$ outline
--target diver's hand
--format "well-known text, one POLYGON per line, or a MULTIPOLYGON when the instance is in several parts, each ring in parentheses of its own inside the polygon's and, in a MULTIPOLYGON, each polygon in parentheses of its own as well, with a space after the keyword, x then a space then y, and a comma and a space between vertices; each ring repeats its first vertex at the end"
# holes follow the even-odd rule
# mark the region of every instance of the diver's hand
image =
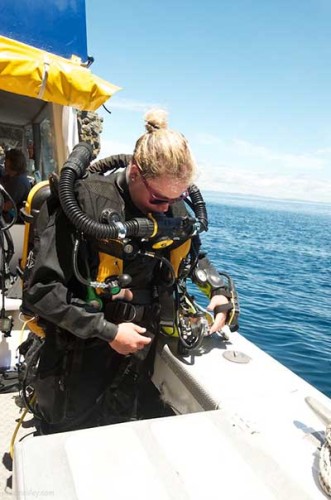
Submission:
MULTIPOLYGON (((225 325, 226 320, 227 316, 227 312, 221 312, 215 315, 214 321, 209 331, 210 334, 217 332, 215 331, 220 331, 225 325)), ((214 310, 216 306, 220 306, 224 304, 226 304, 230 301, 223 295, 217 295, 213 296, 208 306, 207 305, 207 310, 211 311, 215 311, 214 310)))
POLYGON ((122 289, 121 290, 118 294, 114 294, 112 297, 112 300, 120 300, 131 301, 133 297, 133 295, 130 289, 126 288, 122 289))
POLYGON ((114 350, 120 354, 125 355, 132 354, 142 349, 151 342, 151 338, 141 335, 146 332, 146 328, 141 327, 133 323, 120 323, 118 326, 118 330, 116 335, 114 339, 109 344, 114 350))

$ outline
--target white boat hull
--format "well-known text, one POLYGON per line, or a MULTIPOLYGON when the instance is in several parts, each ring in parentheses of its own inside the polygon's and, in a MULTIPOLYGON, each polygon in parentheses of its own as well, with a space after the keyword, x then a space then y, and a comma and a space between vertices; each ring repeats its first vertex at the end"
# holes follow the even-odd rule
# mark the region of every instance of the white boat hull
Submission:
POLYGON ((204 346, 205 352, 182 360, 177 358, 175 342, 165 343, 158 351, 155 368, 154 382, 159 388, 164 399, 183 415, 123 424, 30 439, 17 443, 15 450, 14 483, 17 499, 29 498, 24 492, 46 492, 56 499, 146 499, 280 499, 302 500, 325 498, 318 481, 319 447, 324 438, 325 425, 306 404, 305 397, 315 398, 331 409, 331 400, 276 361, 236 332, 226 343, 217 338, 206 339, 204 346), (236 363, 225 358, 224 352, 245 353, 250 359, 248 363, 236 363))

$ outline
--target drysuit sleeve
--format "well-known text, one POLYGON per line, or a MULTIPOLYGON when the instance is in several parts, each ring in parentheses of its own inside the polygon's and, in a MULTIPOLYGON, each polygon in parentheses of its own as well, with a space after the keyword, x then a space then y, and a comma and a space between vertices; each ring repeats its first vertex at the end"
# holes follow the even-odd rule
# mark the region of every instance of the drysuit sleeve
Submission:
POLYGON ((209 299, 216 295, 224 295, 228 297, 224 281, 212 263, 210 262, 205 253, 200 253, 192 274, 192 280, 201 290, 209 299))
POLYGON ((61 210, 52 216, 40 236, 39 248, 29 282, 23 293, 23 308, 29 310, 41 318, 83 339, 95 337, 109 342, 115 338, 118 329, 116 325, 107 321, 102 312, 91 312, 84 301, 77 297, 72 290, 78 285, 73 273, 72 260, 74 237, 74 229, 61 210))
POLYGON ((219 273, 203 252, 200 252, 192 274, 192 280, 210 299, 216 295, 221 295, 225 296, 228 302, 221 305, 217 305, 214 309, 214 313, 215 315, 221 312, 227 312, 226 324, 230 327, 231 331, 235 331, 239 329, 238 321, 240 310, 238 297, 234 283, 230 276, 223 272, 219 273), (224 276, 226 281, 223 280, 224 276))

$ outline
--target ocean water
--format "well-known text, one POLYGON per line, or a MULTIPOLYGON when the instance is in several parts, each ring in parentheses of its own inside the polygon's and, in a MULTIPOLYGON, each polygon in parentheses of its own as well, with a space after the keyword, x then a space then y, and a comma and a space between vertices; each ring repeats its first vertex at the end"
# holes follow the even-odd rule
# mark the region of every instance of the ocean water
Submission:
POLYGON ((203 234, 203 246, 216 267, 229 273, 234 278, 239 295, 241 308, 240 333, 327 395, 331 398, 331 205, 282 201, 226 195, 222 193, 204 193, 209 217, 209 231, 203 234))

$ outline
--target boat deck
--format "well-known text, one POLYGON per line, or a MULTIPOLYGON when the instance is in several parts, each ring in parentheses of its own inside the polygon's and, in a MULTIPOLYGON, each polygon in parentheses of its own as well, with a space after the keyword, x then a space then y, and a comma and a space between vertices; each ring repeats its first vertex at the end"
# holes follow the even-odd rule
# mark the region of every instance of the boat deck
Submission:
MULTIPOLYGON (((90 498, 108 499, 110 484, 114 498, 173 499, 197 500, 203 497, 216 500, 221 497, 220 480, 227 499, 259 498, 274 500, 314 500, 326 498, 319 484, 319 450, 325 439, 325 425, 307 404, 307 397, 315 400, 330 411, 331 400, 255 346, 237 332, 227 342, 215 337, 206 338, 200 350, 184 359, 176 354, 176 340, 168 339, 160 343, 157 353, 153 381, 164 399, 179 415, 47 436, 33 437, 35 430, 33 417, 28 413, 15 441, 14 476, 9 452, 11 440, 22 411, 17 404, 17 393, 0 394, 0 449, 2 460, 0 471, 0 500, 15 496, 18 500, 27 500, 32 496, 47 494, 58 500, 86 500, 90 498), (133 479, 124 492, 125 476, 129 466, 133 479), (208 493, 206 494, 206 477, 208 477, 208 493), (155 475, 154 484, 148 484, 155 475)), ((10 337, 1 342, 2 354, 8 366, 15 366, 17 343, 20 337, 19 326, 10 337)))
POLYGON ((158 349, 153 380, 165 399, 181 415, 125 423, 46 436, 39 436, 18 442, 15 449, 13 486, 19 500, 29 500, 28 493, 46 494, 57 500, 107 500, 111 497, 117 500, 139 499, 150 500, 198 500, 205 498, 216 500, 222 497, 233 500, 252 498, 267 500, 311 500, 326 499, 319 483, 319 450, 325 439, 325 425, 307 404, 307 398, 314 399, 322 407, 331 408, 331 400, 238 334, 233 334, 228 342, 221 342, 216 338, 206 338, 202 351, 183 360, 177 356, 175 346, 168 341, 158 349))

